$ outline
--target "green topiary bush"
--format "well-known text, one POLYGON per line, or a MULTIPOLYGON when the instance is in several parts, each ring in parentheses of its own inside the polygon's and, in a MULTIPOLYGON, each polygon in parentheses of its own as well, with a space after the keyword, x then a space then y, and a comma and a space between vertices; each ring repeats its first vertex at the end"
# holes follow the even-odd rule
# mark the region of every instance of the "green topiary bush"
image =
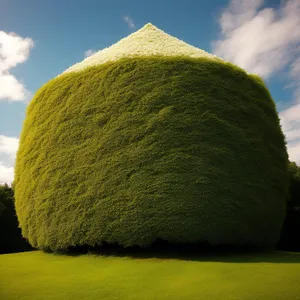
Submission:
POLYGON ((78 245, 99 245, 104 242, 115 243, 125 246, 148 246, 158 238, 171 242, 192 243, 206 241, 214 245, 218 244, 272 246, 278 241, 285 214, 285 202, 288 192, 288 178, 287 173, 288 159, 285 142, 274 103, 262 80, 256 76, 247 75, 244 71, 230 64, 205 58, 168 57, 153 56, 124 59, 64 74, 50 81, 39 90, 29 105, 20 141, 15 170, 16 209, 23 235, 34 247, 55 250, 78 245))

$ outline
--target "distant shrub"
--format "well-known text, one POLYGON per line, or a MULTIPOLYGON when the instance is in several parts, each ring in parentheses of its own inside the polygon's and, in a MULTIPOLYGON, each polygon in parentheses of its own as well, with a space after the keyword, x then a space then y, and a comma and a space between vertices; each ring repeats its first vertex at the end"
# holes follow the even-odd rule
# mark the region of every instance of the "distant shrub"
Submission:
POLYGON ((0 186, 0 254, 6 253, 10 253, 27 251, 33 248, 28 244, 26 240, 22 238, 21 230, 18 226, 18 222, 17 217, 15 213, 14 202, 14 196, 13 189, 6 184, 0 186))
POLYGON ((138 245, 145 247, 160 239, 173 243, 186 243, 207 242, 213 245, 225 244, 236 245, 274 246, 278 241, 285 214, 285 201, 288 191, 288 158, 284 139, 275 105, 263 81, 230 64, 204 59, 146 57, 128 59, 89 68, 77 73, 68 73, 50 81, 39 90, 28 107, 17 155, 15 174, 16 208, 22 232, 34 247, 54 250, 83 245, 99 245, 104 242, 126 246, 138 245))
POLYGON ((290 195, 288 203, 288 207, 292 208, 296 208, 296 209, 300 208, 300 167, 294 162, 290 162, 289 165, 290 188, 290 195))
POLYGON ((291 162, 289 165, 290 190, 290 195, 287 204, 287 212, 282 231, 280 240, 278 244, 278 249, 292 251, 300 251, 300 168, 295 162, 291 162))

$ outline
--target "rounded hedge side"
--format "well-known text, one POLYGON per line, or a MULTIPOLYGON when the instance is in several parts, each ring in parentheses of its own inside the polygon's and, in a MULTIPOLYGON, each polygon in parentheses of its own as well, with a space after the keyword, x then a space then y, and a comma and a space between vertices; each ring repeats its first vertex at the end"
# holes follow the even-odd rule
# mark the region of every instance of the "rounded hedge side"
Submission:
POLYGON ((86 69, 80 72, 64 74, 50 81, 39 90, 28 107, 17 155, 15 173, 16 209, 23 235, 34 247, 55 250, 82 245, 99 245, 103 242, 120 244, 126 246, 138 245, 147 246, 158 238, 171 242, 189 243, 207 241, 211 244, 248 244, 262 246, 276 245, 285 214, 285 202, 288 191, 288 178, 287 173, 288 159, 285 142, 275 105, 262 80, 230 64, 205 59, 152 57, 126 59, 86 69))

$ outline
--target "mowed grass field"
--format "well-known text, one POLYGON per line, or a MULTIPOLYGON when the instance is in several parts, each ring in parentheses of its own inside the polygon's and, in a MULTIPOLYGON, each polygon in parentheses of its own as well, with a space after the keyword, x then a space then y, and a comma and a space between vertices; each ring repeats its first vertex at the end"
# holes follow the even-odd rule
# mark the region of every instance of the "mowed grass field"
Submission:
POLYGON ((91 254, 76 256, 70 256, 49 254, 38 251, 0 255, 0 300, 51 300, 69 300, 84 299, 88 300, 101 299, 151 299, 155 300, 164 299, 171 299, 244 300, 276 300, 300 300, 300 253, 279 252, 260 254, 202 255, 189 258, 148 258, 105 256, 91 254))

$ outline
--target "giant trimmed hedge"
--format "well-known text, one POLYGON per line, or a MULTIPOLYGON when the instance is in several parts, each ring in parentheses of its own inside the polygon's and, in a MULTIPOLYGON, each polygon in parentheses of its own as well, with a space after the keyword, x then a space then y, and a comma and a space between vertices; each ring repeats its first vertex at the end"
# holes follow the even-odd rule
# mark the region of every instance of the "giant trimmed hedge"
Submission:
POLYGON ((124 246, 148 246, 158 238, 169 242, 192 243, 206 241, 213 245, 217 244, 272 246, 278 241, 285 214, 285 202, 288 192, 288 159, 285 142, 275 105, 262 80, 228 63, 202 58, 169 57, 154 56, 124 59, 64 74, 50 81, 40 88, 28 107, 16 160, 15 179, 16 209, 23 236, 27 238, 34 247, 55 250, 82 245, 96 246, 102 243, 117 243, 124 246))

